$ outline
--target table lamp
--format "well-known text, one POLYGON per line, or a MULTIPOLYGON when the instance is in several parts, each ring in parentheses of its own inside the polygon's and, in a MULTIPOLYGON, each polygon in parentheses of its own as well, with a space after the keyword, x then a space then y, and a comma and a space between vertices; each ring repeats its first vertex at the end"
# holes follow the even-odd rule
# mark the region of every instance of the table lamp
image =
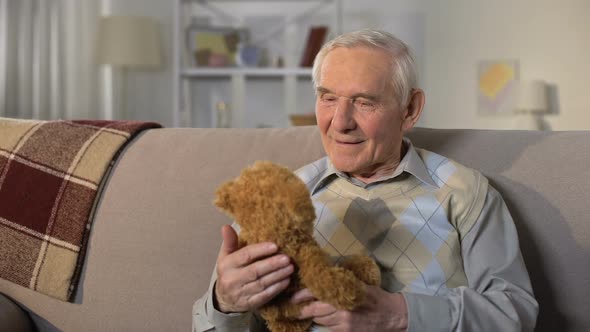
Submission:
POLYGON ((547 87, 545 82, 540 80, 536 80, 532 81, 520 81, 517 86, 516 93, 516 103, 514 111, 515 115, 515 129, 532 130, 543 130, 544 126, 543 115, 548 112, 547 87))
POLYGON ((162 64, 162 51, 159 27, 155 19, 147 17, 129 16, 103 16, 99 22, 97 45, 97 60, 99 64, 113 66, 113 97, 110 103, 119 104, 120 117, 125 117, 126 113, 126 92, 125 94, 126 85, 125 78, 127 69, 156 69, 162 64), (117 99, 117 91, 120 94, 117 99))

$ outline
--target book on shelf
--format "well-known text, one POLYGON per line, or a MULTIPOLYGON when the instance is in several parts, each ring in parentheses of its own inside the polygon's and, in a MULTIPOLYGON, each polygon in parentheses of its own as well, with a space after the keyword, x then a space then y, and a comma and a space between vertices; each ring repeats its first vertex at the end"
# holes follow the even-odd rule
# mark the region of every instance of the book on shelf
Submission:
POLYGON ((328 30, 327 26, 312 26, 309 31, 307 38, 307 40, 300 64, 301 67, 312 67, 315 57, 321 48, 325 40, 328 30))

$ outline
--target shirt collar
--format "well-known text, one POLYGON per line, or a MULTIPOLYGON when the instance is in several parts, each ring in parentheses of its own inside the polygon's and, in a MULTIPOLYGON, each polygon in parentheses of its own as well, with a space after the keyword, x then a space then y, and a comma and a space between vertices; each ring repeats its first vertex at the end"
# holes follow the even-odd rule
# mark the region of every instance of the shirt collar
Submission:
POLYGON ((400 163, 396 169, 391 175, 383 177, 375 181, 368 184, 351 177, 347 174, 337 170, 329 159, 327 161, 327 167, 324 173, 319 180, 311 190, 312 195, 318 190, 322 188, 330 182, 336 177, 340 177, 358 186, 366 188, 369 186, 396 178, 405 172, 409 173, 425 184, 439 189, 439 187, 429 173, 424 162, 419 155, 416 149, 408 138, 403 138, 403 142, 406 152, 400 163))

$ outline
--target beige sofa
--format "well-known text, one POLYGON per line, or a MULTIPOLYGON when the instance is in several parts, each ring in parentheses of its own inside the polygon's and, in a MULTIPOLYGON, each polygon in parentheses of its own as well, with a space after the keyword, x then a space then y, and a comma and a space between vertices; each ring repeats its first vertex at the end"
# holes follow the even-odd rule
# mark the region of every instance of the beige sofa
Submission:
MULTIPOLYGON (((192 304, 206 289, 220 242, 220 225, 231 222, 211 205, 215 189, 221 182, 237 175, 241 168, 259 159, 271 160, 296 168, 322 156, 323 152, 317 131, 313 126, 283 129, 156 129, 143 133, 125 151, 111 173, 97 211, 79 291, 75 303, 63 303, 0 279, 0 290, 30 314, 39 331, 190 331, 192 304)), ((537 132, 417 129, 410 136, 416 145, 435 151, 484 172, 505 197, 520 232, 521 246, 541 308, 537 331, 590 331, 590 132, 537 132)), ((6 329, 17 324, 18 316, 0 301, 0 324, 6 329)))

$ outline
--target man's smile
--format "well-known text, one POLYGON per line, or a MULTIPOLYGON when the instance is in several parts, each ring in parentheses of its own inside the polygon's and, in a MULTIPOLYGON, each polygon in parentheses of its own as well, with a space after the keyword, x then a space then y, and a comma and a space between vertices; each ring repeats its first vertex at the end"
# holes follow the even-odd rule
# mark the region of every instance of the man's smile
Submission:
POLYGON ((337 138, 333 136, 329 136, 332 140, 334 142, 341 145, 357 145, 362 143, 366 141, 365 140, 360 138, 348 137, 339 137, 337 138))

